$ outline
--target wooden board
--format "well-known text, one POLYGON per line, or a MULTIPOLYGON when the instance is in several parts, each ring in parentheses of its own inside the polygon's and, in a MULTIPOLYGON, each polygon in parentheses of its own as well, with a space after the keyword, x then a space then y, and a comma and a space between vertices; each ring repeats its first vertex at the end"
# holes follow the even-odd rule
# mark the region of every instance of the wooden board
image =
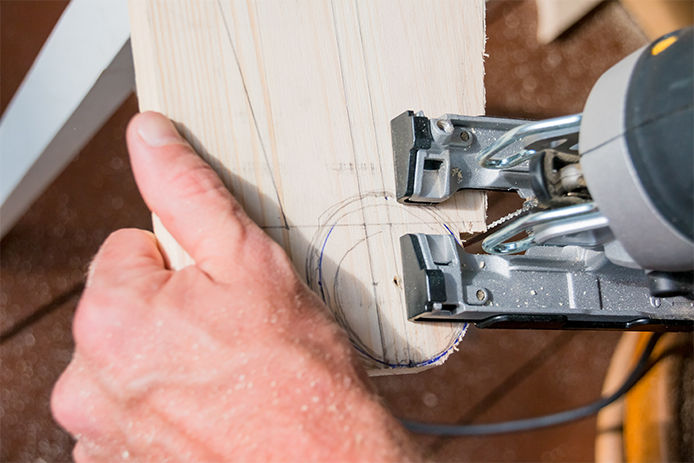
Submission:
MULTIPOLYGON (((300 275, 320 294, 348 332, 373 373, 403 372, 441 363, 465 333, 461 325, 411 323, 406 320, 400 273, 399 236, 407 232, 454 233, 484 229, 486 200, 480 193, 460 194, 441 207, 403 207, 395 201, 390 129, 390 120, 406 109, 422 110, 435 117, 450 111, 474 116, 483 113, 484 1, 441 0, 427 4, 417 1, 337 1, 130 0, 130 13, 137 88, 141 110, 156 110, 170 116, 203 157, 211 163, 254 220, 288 251, 300 275)), ((176 267, 187 264, 186 257, 155 221, 155 231, 176 267)))

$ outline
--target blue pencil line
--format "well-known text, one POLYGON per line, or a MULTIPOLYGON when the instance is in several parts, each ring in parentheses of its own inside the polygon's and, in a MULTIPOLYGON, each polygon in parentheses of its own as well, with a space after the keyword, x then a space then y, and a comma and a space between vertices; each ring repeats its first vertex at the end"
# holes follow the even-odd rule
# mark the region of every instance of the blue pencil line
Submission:
POLYGON ((329 230, 323 243, 321 249, 319 257, 318 268, 318 283, 320 290, 322 300, 327 303, 324 292, 323 288, 322 279, 322 262, 325 248, 329 237, 335 227, 334 223, 329 230))
MULTIPOLYGON (((355 343, 353 343, 354 347, 364 356, 382 365, 392 368, 407 368, 428 366, 437 362, 442 358, 446 356, 454 349, 464 336, 469 325, 466 322, 462 327, 460 332, 450 347, 435 357, 418 363, 399 364, 386 362, 375 357, 365 351, 355 343)), ((327 303, 323 289, 322 276, 322 262, 325 248, 328 240, 336 224, 333 224, 329 230, 322 244, 318 264, 318 283, 322 300, 327 303)), ((460 243, 456 236, 448 226, 444 223, 443 225, 459 244, 460 243)))
POLYGON ((453 236, 457 243, 462 246, 458 238, 448 226, 444 223, 442 224, 451 235, 452 236, 453 236))
POLYGON ((418 363, 388 363, 373 356, 361 349, 358 345, 354 344, 354 346, 362 355, 382 365, 392 368, 410 368, 421 367, 433 364, 437 362, 442 358, 446 356, 454 349, 464 336, 468 327, 468 323, 464 323, 456 339, 449 348, 432 358, 418 363))

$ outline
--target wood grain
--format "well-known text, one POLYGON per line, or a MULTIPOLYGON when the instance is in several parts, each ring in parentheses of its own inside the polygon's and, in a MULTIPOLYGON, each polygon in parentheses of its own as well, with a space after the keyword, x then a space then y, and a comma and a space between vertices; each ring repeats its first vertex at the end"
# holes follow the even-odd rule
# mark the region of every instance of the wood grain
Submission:
MULTIPOLYGON (((479 193, 459 194, 447 204, 439 207, 403 207, 395 201, 389 120, 407 109, 422 110, 434 117, 449 112, 475 115, 483 113, 484 1, 439 0, 426 5, 418 1, 336 1, 130 0, 130 11, 137 89, 141 110, 157 110, 172 118, 202 156, 215 168, 252 218, 288 251, 300 275, 324 300, 348 332, 374 375, 412 371, 442 362, 465 332, 460 325, 411 323, 406 320, 400 275, 399 236, 407 232, 454 233, 485 228, 485 197, 479 193)), ((175 268, 191 262, 155 220, 155 231, 175 268)))

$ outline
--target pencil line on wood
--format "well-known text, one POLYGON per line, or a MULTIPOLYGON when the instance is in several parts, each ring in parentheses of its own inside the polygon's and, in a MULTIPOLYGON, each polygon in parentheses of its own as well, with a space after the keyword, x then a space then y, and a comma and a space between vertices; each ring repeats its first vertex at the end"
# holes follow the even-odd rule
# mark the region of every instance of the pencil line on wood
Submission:
MULTIPOLYGON (((361 53, 364 69, 371 120, 375 139, 381 185, 382 190, 386 192, 385 178, 383 168, 382 152, 381 154, 379 139, 374 108, 374 104, 366 54, 367 53, 361 21, 362 21, 359 6, 359 0, 354 0, 358 30, 361 48, 361 53)), ((391 255, 393 262, 393 268, 397 268, 397 258, 395 250, 396 242, 389 243, 393 249, 391 255)), ((408 358, 411 358, 410 351, 410 342, 408 338, 408 330, 406 328, 402 331, 405 337, 408 358)), ((399 301, 401 308, 405 306, 404 291, 397 291, 399 301)), ((390 223, 391 221, 390 209, 386 207, 385 211, 386 217, 386 221, 390 223)), ((390 234, 392 237, 392 223, 390 226, 390 234)))
POLYGON ((280 212, 284 229, 289 227, 282 202, 280 196, 274 174, 272 170, 265 145, 255 113, 248 90, 245 77, 229 27, 227 19, 222 7, 220 0, 217 0, 217 4, 225 29, 240 76, 244 92, 260 144, 264 159, 271 181, 280 212))
MULTIPOLYGON (((360 212, 362 217, 364 238, 367 249, 370 276, 371 280, 371 289, 376 310, 376 315, 382 352, 385 356, 385 339, 383 329, 382 316, 378 296, 377 285, 374 272, 373 255, 370 242, 367 238, 368 234, 366 223, 366 216, 363 206, 361 181, 358 168, 355 175, 361 205, 360 212)), ((343 54, 341 49, 338 29, 338 25, 335 14, 334 1, 331 1, 331 14, 333 21, 338 58, 339 70, 342 84, 350 136, 352 147, 352 157, 355 165, 358 165, 357 156, 354 141, 353 129, 351 121, 346 87, 346 83, 343 66, 343 54)))
MULTIPOLYGON (((357 18, 357 23, 361 48, 361 55, 365 73, 365 77, 372 125, 374 133, 376 145, 376 150, 381 181, 381 186, 383 191, 386 191, 385 181, 383 169, 382 152, 381 154, 378 132, 375 121, 375 115, 374 108, 371 85, 368 70, 369 68, 366 59, 366 48, 363 35, 361 23, 361 16, 359 10, 358 0, 354 0, 355 9, 357 18)), ((390 219, 390 215, 386 209, 386 215, 389 221, 390 219)))
MULTIPOLYGON (((310 0, 295 0, 289 5, 282 0, 215 0, 206 7, 195 1, 130 0, 133 48, 142 107, 169 113, 182 125, 190 126, 201 145, 218 147, 208 154, 213 168, 232 175, 228 183, 245 194, 244 208, 289 253, 294 264, 303 265, 308 285, 321 295, 353 334, 367 367, 391 375, 406 368, 423 369, 442 362, 465 332, 459 325, 409 323, 406 319, 398 238, 403 233, 423 232, 447 235, 446 225, 453 231, 484 228, 483 202, 457 200, 440 208, 406 208, 394 198, 389 123, 394 111, 413 106, 428 113, 459 112, 481 100, 482 0, 471 0, 463 7, 455 0, 441 0, 440 10, 451 11, 451 15, 423 14, 416 0, 382 3, 359 0, 334 0, 321 6, 310 0), (427 67, 422 55, 440 64, 443 72, 430 75, 423 87, 420 77, 427 67)), ((176 268, 189 263, 174 241, 157 224, 157 231, 176 268)))
MULTIPOLYGON (((321 225, 315 224, 305 224, 301 225, 293 224, 287 227, 280 225, 269 225, 261 226, 262 229, 290 229, 321 228, 321 225)), ((376 226, 374 227, 383 226, 405 226, 412 227, 414 223, 408 222, 407 223, 401 222, 368 222, 369 227, 376 226)), ((329 225, 336 228, 345 227, 363 227, 367 224, 360 222, 356 223, 340 224, 329 225)), ((415 225, 443 226, 445 229, 445 224, 441 222, 419 222, 415 225)), ((453 233, 449 230, 448 235, 453 233)))

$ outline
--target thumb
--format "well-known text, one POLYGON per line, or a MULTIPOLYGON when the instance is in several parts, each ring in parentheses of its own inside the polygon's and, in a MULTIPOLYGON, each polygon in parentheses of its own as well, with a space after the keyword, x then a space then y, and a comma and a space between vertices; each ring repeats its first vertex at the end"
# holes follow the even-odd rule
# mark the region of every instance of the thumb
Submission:
POLYGON ((90 265, 86 283, 87 288, 134 286, 145 282, 148 286, 152 276, 157 275, 164 277, 169 272, 165 269, 163 257, 159 251, 155 237, 149 232, 137 229, 123 229, 113 232, 103 243, 90 265))
POLYGON ((236 262, 248 233, 256 234, 260 231, 231 195, 215 172, 196 154, 192 148, 179 134, 171 121, 159 113, 146 112, 135 116, 130 122, 127 132, 127 143, 136 182, 144 199, 151 211, 157 215, 166 229, 195 261, 196 265, 215 279, 222 279, 230 262, 236 262))

